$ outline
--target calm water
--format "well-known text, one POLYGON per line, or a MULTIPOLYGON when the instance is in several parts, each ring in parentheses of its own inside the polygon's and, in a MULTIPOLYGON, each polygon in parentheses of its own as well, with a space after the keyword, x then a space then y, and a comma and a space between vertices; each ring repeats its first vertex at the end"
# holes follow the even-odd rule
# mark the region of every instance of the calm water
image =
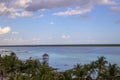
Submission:
POLYGON ((59 68, 59 70, 64 70, 72 68, 75 64, 79 63, 83 64, 88 63, 94 60, 98 60, 96 59, 100 56, 105 56, 106 58, 109 62, 118 64, 120 67, 120 47, 80 47, 76 46, 78 47, 72 46, 74 47, 0 47, 0 49, 4 49, 11 50, 15 52, 19 58, 20 59, 24 60, 29 58, 30 57, 36 58, 40 60, 41 60, 42 56, 44 53, 48 53, 48 54, 50 57, 49 61, 49 65, 56 68, 59 68))

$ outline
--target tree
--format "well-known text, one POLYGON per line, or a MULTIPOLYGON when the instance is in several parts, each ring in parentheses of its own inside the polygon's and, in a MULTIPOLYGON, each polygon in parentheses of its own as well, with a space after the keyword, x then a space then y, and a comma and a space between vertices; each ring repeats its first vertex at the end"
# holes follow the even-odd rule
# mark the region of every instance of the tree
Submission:
POLYGON ((105 57, 103 56, 101 57, 99 57, 98 60, 95 61, 96 67, 96 69, 98 73, 97 79, 101 79, 102 78, 101 74, 102 74, 106 67, 106 64, 109 62, 107 62, 105 57))
POLYGON ((87 73, 85 68, 83 68, 85 67, 79 64, 78 64, 74 66, 73 71, 73 75, 75 75, 78 80, 82 80, 86 78, 85 77, 87 73))
POLYGON ((110 62, 108 67, 103 74, 104 76, 104 78, 106 78, 110 80, 116 80, 118 77, 119 74, 120 76, 119 71, 120 71, 119 67, 115 64, 110 64, 110 62))
POLYGON ((73 72, 71 69, 69 70, 67 70, 63 72, 62 73, 65 79, 66 80, 72 80, 73 75, 72 71, 73 72))

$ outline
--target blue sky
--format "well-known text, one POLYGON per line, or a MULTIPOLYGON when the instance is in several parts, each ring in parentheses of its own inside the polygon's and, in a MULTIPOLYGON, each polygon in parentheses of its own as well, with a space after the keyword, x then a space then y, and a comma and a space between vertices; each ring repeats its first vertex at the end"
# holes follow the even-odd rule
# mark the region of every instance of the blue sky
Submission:
POLYGON ((0 45, 4 45, 27 44, 120 44, 120 0, 0 0, 0 45))

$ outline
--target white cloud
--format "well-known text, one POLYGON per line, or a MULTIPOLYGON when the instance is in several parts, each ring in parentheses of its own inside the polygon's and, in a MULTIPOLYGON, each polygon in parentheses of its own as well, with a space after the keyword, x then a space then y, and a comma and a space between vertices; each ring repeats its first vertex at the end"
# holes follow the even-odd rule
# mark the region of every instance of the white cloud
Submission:
POLYGON ((9 32, 10 32, 11 28, 9 26, 2 28, 1 26, 0 29, 0 35, 5 34, 9 32))
POLYGON ((68 39, 72 37, 69 35, 65 35, 65 34, 60 37, 63 39, 68 39))
POLYGON ((112 0, 102 0, 102 3, 105 4, 112 4, 110 5, 115 4, 116 4, 116 2, 112 0))
POLYGON ((7 3, 0 3, 0 16, 7 16, 11 18, 22 17, 27 17, 32 15, 32 12, 27 11, 23 10, 16 9, 16 8, 12 6, 13 7, 9 7, 5 4, 7 3))
POLYGON ((15 2, 13 2, 13 6, 16 8, 24 8, 28 7, 29 3, 33 2, 31 1, 33 0, 15 0, 15 2))
MULTIPOLYGON (((98 5, 102 4, 109 5, 113 5, 117 4, 115 1, 111 0, 86 0, 86 2, 84 4, 85 4, 83 8, 83 3, 82 5, 77 5, 77 6, 74 10, 73 8, 71 9, 65 10, 67 11, 53 13, 53 15, 62 16, 66 16, 75 15, 79 15, 84 14, 88 12, 92 11, 92 10, 95 6, 96 5, 100 4, 98 5)), ((76 4, 77 4, 77 3, 76 2, 76 4)))
POLYGON ((4 3, 0 3, 0 15, 10 15, 15 12, 15 9, 11 8, 7 8, 5 4, 4 3))
POLYGON ((19 34, 19 32, 12 32, 12 34, 19 34))
POLYGON ((12 13, 14 14, 9 15, 10 18, 23 17, 28 17, 32 16, 32 12, 24 11, 20 13, 16 12, 12 13))
POLYGON ((25 11, 23 12, 22 12, 20 16, 24 17, 27 16, 31 16, 33 14, 31 12, 25 11))
POLYGON ((63 12, 58 12, 53 14, 53 15, 64 16, 74 15, 83 14, 91 11, 92 9, 92 7, 88 7, 84 8, 77 7, 76 9, 68 9, 67 11, 63 12))

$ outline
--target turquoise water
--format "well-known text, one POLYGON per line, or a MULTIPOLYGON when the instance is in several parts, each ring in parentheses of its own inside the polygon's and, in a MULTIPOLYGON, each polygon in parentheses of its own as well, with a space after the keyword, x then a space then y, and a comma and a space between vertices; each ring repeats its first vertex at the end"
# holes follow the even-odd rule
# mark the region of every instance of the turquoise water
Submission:
POLYGON ((100 56, 105 56, 108 61, 112 63, 118 64, 120 67, 120 47, 80 47, 76 46, 78 47, 72 46, 74 47, 0 47, 0 49, 4 49, 11 50, 15 52, 19 58, 20 59, 24 60, 29 58, 30 57, 36 58, 40 60, 41 61, 42 56, 45 52, 46 53, 49 55, 49 65, 53 67, 57 68, 62 71, 68 69, 72 68, 74 65, 78 63, 83 64, 89 63, 95 60, 100 56))

